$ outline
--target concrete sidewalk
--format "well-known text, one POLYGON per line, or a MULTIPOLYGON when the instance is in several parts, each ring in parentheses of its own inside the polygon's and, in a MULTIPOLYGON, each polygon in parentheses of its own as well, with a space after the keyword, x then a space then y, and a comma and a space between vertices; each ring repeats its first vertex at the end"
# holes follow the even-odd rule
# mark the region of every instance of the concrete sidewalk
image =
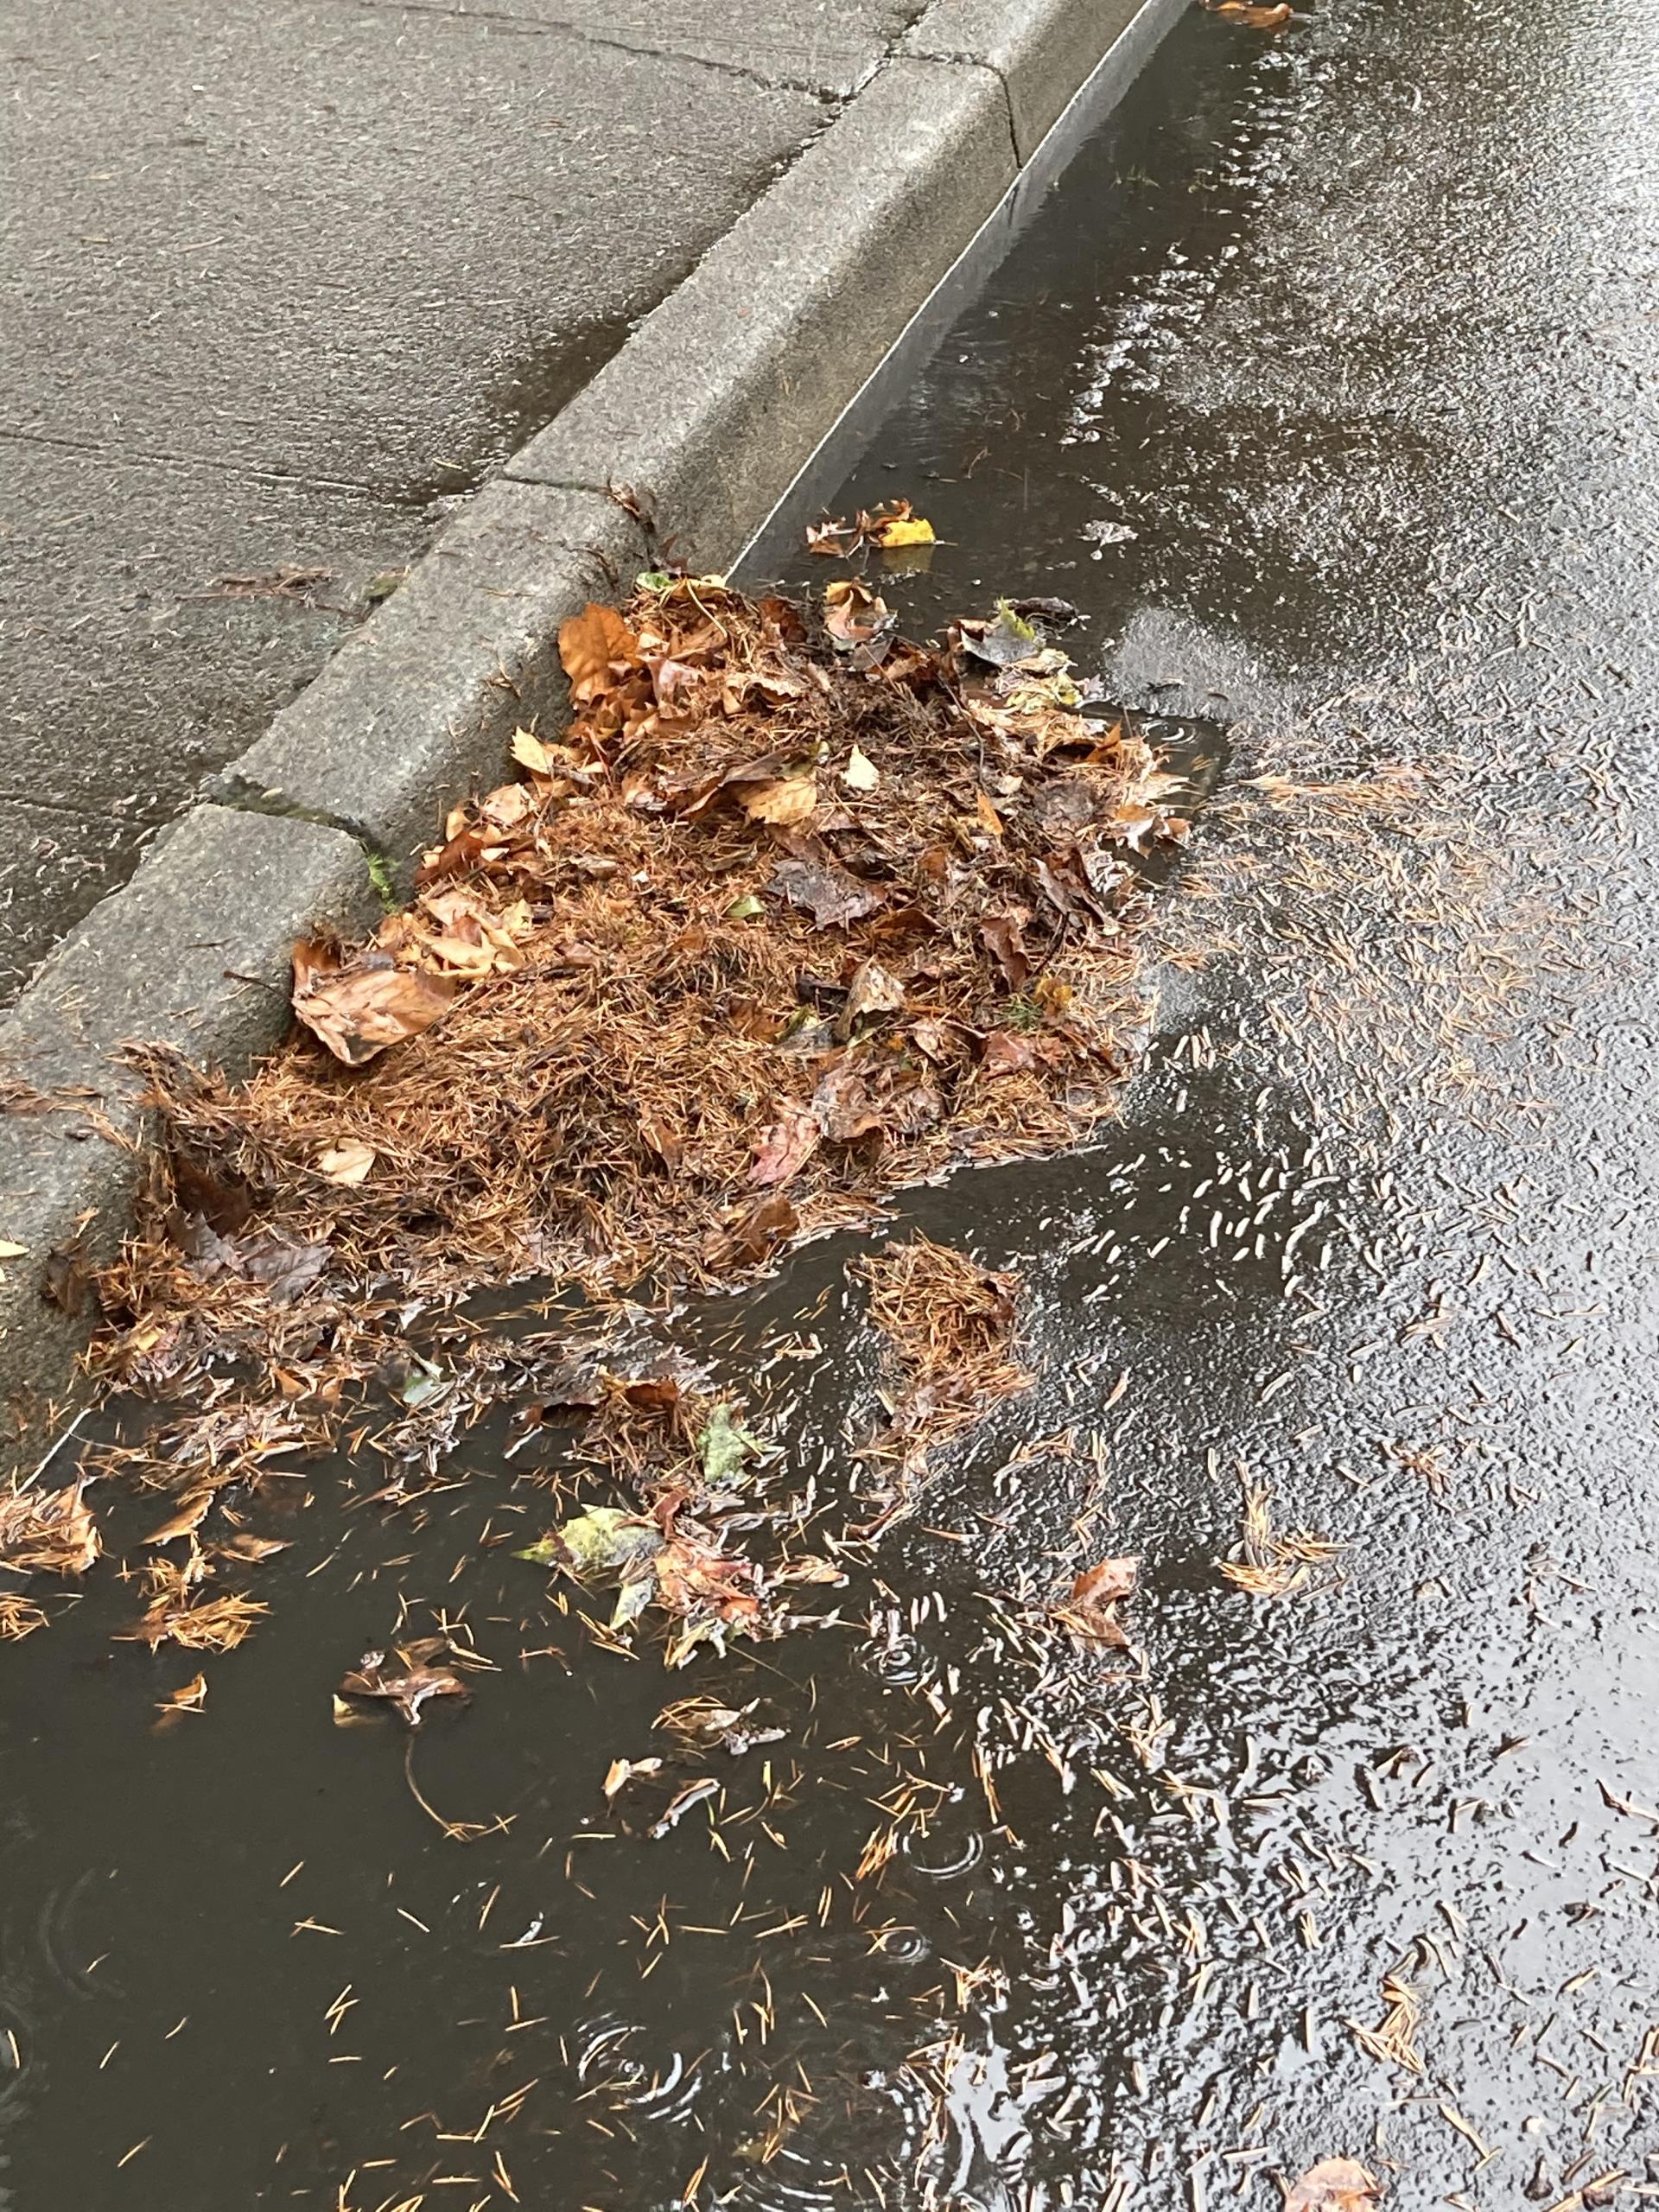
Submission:
POLYGON ((450 511, 558 410, 880 66, 923 0, 517 0, 486 10, 378 0, 224 0, 194 10, 162 0, 64 0, 47 16, 13 0, 0 46, 0 791, 10 828, 0 847, 0 1003, 13 996, 50 944, 133 868, 149 833, 185 809, 204 775, 241 752, 306 683, 450 511))

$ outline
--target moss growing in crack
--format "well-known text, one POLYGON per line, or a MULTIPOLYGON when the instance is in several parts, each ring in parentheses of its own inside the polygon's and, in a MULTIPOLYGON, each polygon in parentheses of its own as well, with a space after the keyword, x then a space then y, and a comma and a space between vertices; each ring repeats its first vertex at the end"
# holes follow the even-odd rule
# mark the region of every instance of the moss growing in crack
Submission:
POLYGON ((398 911, 401 902, 394 882, 391 862, 385 854, 371 850, 366 856, 366 865, 371 882, 384 909, 390 913, 398 911))

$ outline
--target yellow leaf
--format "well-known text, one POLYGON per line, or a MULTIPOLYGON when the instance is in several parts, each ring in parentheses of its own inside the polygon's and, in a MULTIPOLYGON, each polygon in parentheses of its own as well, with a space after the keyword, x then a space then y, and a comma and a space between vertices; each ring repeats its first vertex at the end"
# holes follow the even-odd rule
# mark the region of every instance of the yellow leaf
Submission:
POLYGON ((851 790, 862 792, 874 791, 881 781, 880 771, 855 743, 852 747, 847 765, 841 772, 841 780, 851 790))
POLYGON ((980 825, 990 835, 999 839, 1004 836, 1003 823, 992 802, 982 789, 976 792, 976 814, 980 825))
POLYGON ((932 525, 925 518, 914 516, 893 517, 880 523, 876 542, 881 550, 893 550, 904 547, 935 543, 936 537, 932 525))

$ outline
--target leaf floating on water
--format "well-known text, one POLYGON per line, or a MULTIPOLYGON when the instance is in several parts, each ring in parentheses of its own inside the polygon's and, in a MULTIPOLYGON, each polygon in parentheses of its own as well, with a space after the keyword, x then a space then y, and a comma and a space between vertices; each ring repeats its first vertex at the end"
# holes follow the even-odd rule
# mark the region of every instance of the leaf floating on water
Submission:
POLYGON ((536 1563, 562 1567, 582 1582, 618 1575, 653 1557, 662 1548, 664 1539, 655 1523, 616 1508, 599 1506, 570 1519, 518 1555, 536 1563))
POLYGON ((419 1726, 424 1706, 435 1698, 461 1697, 464 1701, 470 1694, 458 1675, 450 1669, 431 1663, 441 1657, 454 1655, 455 1649, 448 1637, 438 1635, 386 1651, 372 1650, 365 1654, 359 1668, 346 1675, 339 1686, 341 1697, 388 1700, 411 1728, 419 1726))
POLYGON ((176 1513, 143 1540, 149 1545, 161 1545, 193 1534, 199 1529, 212 1504, 214 1492, 209 1489, 188 1500, 176 1513))
POLYGON ((638 1760, 619 1758, 613 1760, 604 1778, 603 1791, 607 1802, 615 1796, 619 1790, 634 1778, 652 1776, 660 1772, 664 1764, 662 1758, 654 1756, 638 1760))
POLYGON ((50 1573, 66 1576, 84 1574, 95 1562, 103 1550, 97 1527, 82 1496, 83 1484, 45 1492, 28 1488, 0 1495, 0 1566, 20 1573, 50 1573))
POLYGON ((1287 0, 1277 0, 1277 4, 1259 4, 1257 0, 1202 0, 1206 10, 1246 28, 1266 30, 1275 30, 1285 27, 1294 19, 1294 10, 1287 0))
POLYGON ((1321 2161, 1302 2176, 1285 2201, 1283 2212, 1371 2212, 1382 2193, 1381 2184, 1367 2169, 1350 2158, 1331 2158, 1321 2161))
POLYGON ((697 1446, 704 1476, 713 1488, 725 1490, 738 1478, 749 1459, 764 1456, 767 1447, 734 1419, 730 1405, 723 1402, 716 1405, 699 1438, 697 1446))
POLYGON ((757 1700, 741 1708, 733 1708, 713 1698, 693 1695, 676 1701, 658 1713, 652 1726, 671 1735, 687 1749, 722 1748, 735 1757, 758 1745, 783 1739, 786 1732, 782 1727, 754 1722, 751 1718, 760 1707, 757 1700))
POLYGON ((164 1714, 184 1713, 200 1713, 205 1709, 208 1686, 205 1673, 199 1672, 192 1680, 158 1702, 157 1710, 164 1714))

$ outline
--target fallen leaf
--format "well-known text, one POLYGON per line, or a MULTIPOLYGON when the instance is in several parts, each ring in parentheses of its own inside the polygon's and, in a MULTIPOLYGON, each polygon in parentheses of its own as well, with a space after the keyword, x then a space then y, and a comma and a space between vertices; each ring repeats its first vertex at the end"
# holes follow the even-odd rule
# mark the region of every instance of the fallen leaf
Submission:
POLYGON ((979 931, 981 940, 995 957, 1010 989, 1017 993, 1023 991, 1031 974, 1031 961, 1024 943, 1020 922, 1010 915, 996 915, 982 924, 979 931))
POLYGON ((740 792, 740 802, 749 819, 779 827, 798 827, 809 821, 817 809, 817 793, 815 778, 803 777, 773 780, 740 792))
POLYGON ((382 1051, 430 1028, 452 1006, 460 988, 455 981, 394 963, 385 953, 369 952, 355 963, 329 969, 302 960, 302 947, 295 948, 296 985, 292 1002, 296 1016, 346 1065, 361 1067, 382 1051))
POLYGON ((1369 2170, 1346 2158, 1323 2160, 1302 2176, 1285 2201, 1283 2212, 1370 2212, 1380 2196, 1381 2186, 1369 2170))
POLYGON ((740 1708, 732 1708, 712 1698, 695 1696, 678 1700, 658 1713, 652 1726, 670 1733, 688 1748, 707 1749, 719 1746, 736 1757, 758 1745, 783 1739, 786 1732, 779 1726, 752 1724, 749 1717, 758 1710, 759 1700, 740 1708))
POLYGON ((586 704, 616 686, 612 664, 639 664, 639 639, 618 611, 612 607, 590 601, 581 613, 567 619, 559 630, 558 642, 561 661, 570 684, 574 702, 586 704))
POLYGON ((647 1833, 652 1840, 659 1839, 671 1829, 683 1815, 694 1806, 716 1794, 721 1785, 714 1778, 705 1777, 688 1783, 680 1789, 647 1833))
POLYGON ((315 1163, 319 1172, 330 1182, 344 1187, 357 1187, 365 1180, 378 1156, 372 1147, 359 1140, 347 1140, 328 1147, 318 1155, 315 1163))
POLYGON ((638 1760, 619 1758, 613 1760, 604 1778, 603 1789, 607 1802, 632 1778, 656 1775, 661 1771, 664 1763, 662 1758, 654 1756, 638 1760))
POLYGON ((731 1406, 722 1402, 715 1406, 696 1443, 705 1479, 714 1489, 727 1489, 740 1474, 749 1459, 765 1455, 766 1446, 734 1418, 731 1406))
POLYGON ((873 912, 881 903, 880 894, 832 861, 791 859, 781 861, 774 870, 768 887, 810 914, 818 927, 844 926, 873 912))
POLYGON ((842 1020, 847 1029, 866 1014, 896 1012, 903 1009, 907 1001, 903 984, 874 959, 861 963, 850 982, 842 1020))
POLYGON ((164 1713, 198 1712, 204 1710, 208 1685, 205 1674, 199 1672, 192 1680, 157 1703, 157 1710, 164 1713))
POLYGON ((28 1249, 27 1245, 10 1240, 0 1240, 0 1261, 26 1256, 28 1249))
POLYGON ((1107 1558, 1077 1576, 1068 1601, 1073 1609, 1080 1610, 1117 1603, 1130 1598, 1136 1590, 1140 1561, 1137 1556, 1107 1558))
POLYGON ((199 1529, 213 1503, 214 1492, 209 1489, 188 1500, 176 1513, 143 1540, 148 1545, 161 1545, 193 1534, 199 1529))
POLYGON ((332 1255, 327 1243, 307 1244, 272 1232, 243 1247, 237 1255, 237 1272, 267 1288, 272 1305, 291 1304, 326 1270, 332 1255))
POLYGON ((75 1576, 87 1571, 99 1557, 102 1548, 94 1520, 83 1498, 81 1484, 54 1491, 41 1491, 28 1488, 0 1494, 0 1566, 21 1573, 44 1572, 75 1576))
POLYGON ((817 1117, 809 1109, 791 1101, 782 1108, 778 1119, 764 1134, 747 1179, 752 1185, 763 1188, 778 1186, 792 1179, 817 1148, 823 1133, 817 1117))
POLYGON ((1005 836, 1004 825, 993 804, 982 789, 977 789, 976 794, 976 812, 980 826, 994 837, 1000 840, 1005 836))
POLYGON ((217 1548, 224 1554, 246 1561, 257 1562, 290 1548, 289 1541, 263 1538, 248 1530, 238 1530, 219 1542, 217 1548))
POLYGON ((583 1582, 623 1573, 630 1567, 652 1558, 662 1547, 664 1540, 656 1524, 616 1508, 598 1506, 569 1520, 518 1555, 539 1564, 561 1567, 583 1582))
POLYGON ((1294 10, 1287 0, 1279 0, 1279 4, 1269 5, 1255 4, 1254 0, 1205 0, 1209 10, 1244 27, 1260 29, 1275 29, 1284 27, 1293 20, 1294 10))
POLYGON ((340 1696, 390 1700, 411 1728, 419 1725, 423 1707, 433 1698, 457 1696, 465 1700, 470 1694, 454 1671, 430 1662, 454 1650, 447 1637, 438 1636, 387 1651, 366 1651, 358 1669, 347 1674, 340 1684, 340 1696))
POLYGON ((878 524, 874 542, 881 550, 887 550, 919 545, 931 545, 937 542, 933 525, 925 518, 906 514, 890 517, 878 524))
POLYGON ((995 1030, 986 1037, 981 1064, 982 1073, 991 1077, 1030 1071, 1038 1063, 1038 1057, 1032 1041, 1027 1038, 1006 1030, 995 1030))
POLYGON ((870 792, 879 788, 881 780, 880 770, 855 743, 851 748, 847 764, 840 772, 840 780, 851 790, 861 792, 870 792))
POLYGON ((550 776, 555 772, 556 765, 555 757, 543 741, 531 732, 521 728, 515 731, 510 749, 513 759, 534 774, 550 776))

